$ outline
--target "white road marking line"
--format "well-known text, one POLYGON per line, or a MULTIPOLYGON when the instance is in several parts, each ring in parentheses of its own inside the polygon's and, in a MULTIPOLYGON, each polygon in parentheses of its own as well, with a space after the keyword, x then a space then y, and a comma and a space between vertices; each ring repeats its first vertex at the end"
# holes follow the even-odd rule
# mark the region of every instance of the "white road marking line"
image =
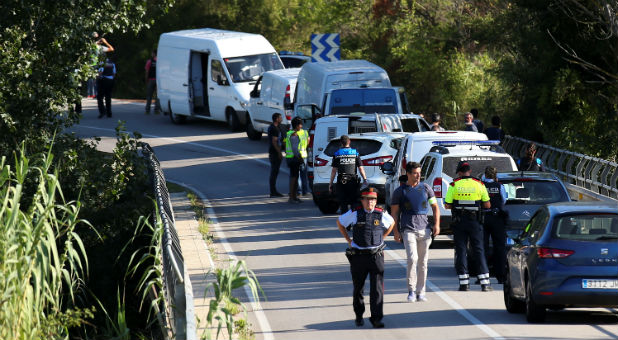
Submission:
MULTIPOLYGON (((492 338, 498 340, 505 340, 502 336, 488 326, 483 323, 464 308, 429 280, 426 280, 427 287, 434 292, 444 301, 465 318, 474 325, 486 334, 492 338)), ((407 268, 407 259, 405 259, 400 256, 395 251, 385 247, 385 252, 392 258, 396 260, 402 267, 407 268)))
MULTIPOLYGON (((430 280, 426 281, 427 286, 439 296, 443 300, 470 322, 493 339, 500 340, 505 340, 502 336, 483 323, 436 286, 430 280)), ((218 223, 214 210, 205 195, 198 190, 189 185, 180 182, 179 184, 187 187, 197 193, 207 206, 207 212, 217 232, 220 236, 221 243, 231 259, 236 259, 234 253, 226 239, 218 223)), ((258 301, 255 302, 249 289, 246 285, 245 291, 250 300, 260 327, 266 340, 273 340, 274 338, 270 325, 258 301)), ((241 156, 247 159, 251 159, 265 165, 271 165, 268 162, 228 150, 211 146, 201 144, 194 142, 189 142, 179 139, 146 134, 141 134, 148 137, 168 140, 181 143, 241 156)), ((393 250, 386 248, 385 252, 402 266, 407 269, 407 261, 401 257, 393 250)), ((80 125, 79 127, 84 127, 99 130, 116 132, 116 130, 97 127, 80 125)))

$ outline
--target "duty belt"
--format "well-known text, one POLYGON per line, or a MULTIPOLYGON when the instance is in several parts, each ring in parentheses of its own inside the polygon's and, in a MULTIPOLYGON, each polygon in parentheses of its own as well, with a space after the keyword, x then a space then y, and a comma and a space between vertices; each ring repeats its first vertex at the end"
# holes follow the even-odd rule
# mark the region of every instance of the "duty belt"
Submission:
POLYGON ((369 249, 347 248, 345 253, 347 255, 345 256, 363 255, 367 255, 382 254, 384 249, 386 245, 384 243, 378 247, 370 249, 369 249))
POLYGON ((339 176, 339 182, 344 185, 348 183, 349 182, 351 182, 356 179, 355 176, 346 174, 343 174, 339 176))

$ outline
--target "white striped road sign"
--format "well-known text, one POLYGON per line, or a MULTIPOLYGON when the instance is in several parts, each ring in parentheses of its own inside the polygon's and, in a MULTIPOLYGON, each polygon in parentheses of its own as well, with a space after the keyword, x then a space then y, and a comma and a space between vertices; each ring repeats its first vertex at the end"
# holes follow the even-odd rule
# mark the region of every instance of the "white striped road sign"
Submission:
POLYGON ((314 62, 322 62, 335 61, 340 60, 340 41, 339 34, 333 33, 329 34, 311 34, 312 60, 314 62))

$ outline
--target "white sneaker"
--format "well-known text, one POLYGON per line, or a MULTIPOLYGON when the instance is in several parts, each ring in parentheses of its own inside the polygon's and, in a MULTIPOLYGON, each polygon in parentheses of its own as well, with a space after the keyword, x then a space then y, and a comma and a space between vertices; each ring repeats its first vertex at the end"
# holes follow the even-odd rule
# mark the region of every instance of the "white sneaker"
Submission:
POLYGON ((416 301, 415 296, 416 295, 412 292, 409 292, 408 296, 407 297, 407 301, 410 302, 414 302, 416 301))
POLYGON ((428 301, 428 300, 425 295, 417 295, 416 301, 420 302, 424 302, 428 301))

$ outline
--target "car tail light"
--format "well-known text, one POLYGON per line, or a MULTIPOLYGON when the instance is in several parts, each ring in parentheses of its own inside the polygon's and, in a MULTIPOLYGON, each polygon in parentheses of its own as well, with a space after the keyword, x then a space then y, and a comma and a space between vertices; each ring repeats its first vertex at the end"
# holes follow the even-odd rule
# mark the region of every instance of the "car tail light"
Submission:
POLYGON ((407 161, 405 155, 402 159, 402 161, 401 168, 404 169, 406 168, 407 161))
POLYGON ((326 166, 328 163, 328 161, 323 159, 319 157, 315 157, 314 167, 326 166))
POLYGON ((392 156, 381 156, 383 157, 378 157, 362 160, 361 162, 363 166, 378 166, 382 165, 386 162, 390 161, 392 158, 392 156))
MULTIPOLYGON (((284 99, 284 103, 291 103, 290 89, 290 85, 287 85, 286 87, 284 99)), ((287 120, 290 121, 291 121, 292 117, 291 118, 292 111, 290 110, 285 110, 285 115, 287 120)))
POLYGON ((572 250, 564 250, 545 247, 539 247, 541 248, 537 248, 537 255, 541 258, 565 258, 573 254, 575 252, 572 250))
POLYGON ((433 181, 433 190, 436 198, 442 198, 442 178, 440 177, 436 177, 433 181))

